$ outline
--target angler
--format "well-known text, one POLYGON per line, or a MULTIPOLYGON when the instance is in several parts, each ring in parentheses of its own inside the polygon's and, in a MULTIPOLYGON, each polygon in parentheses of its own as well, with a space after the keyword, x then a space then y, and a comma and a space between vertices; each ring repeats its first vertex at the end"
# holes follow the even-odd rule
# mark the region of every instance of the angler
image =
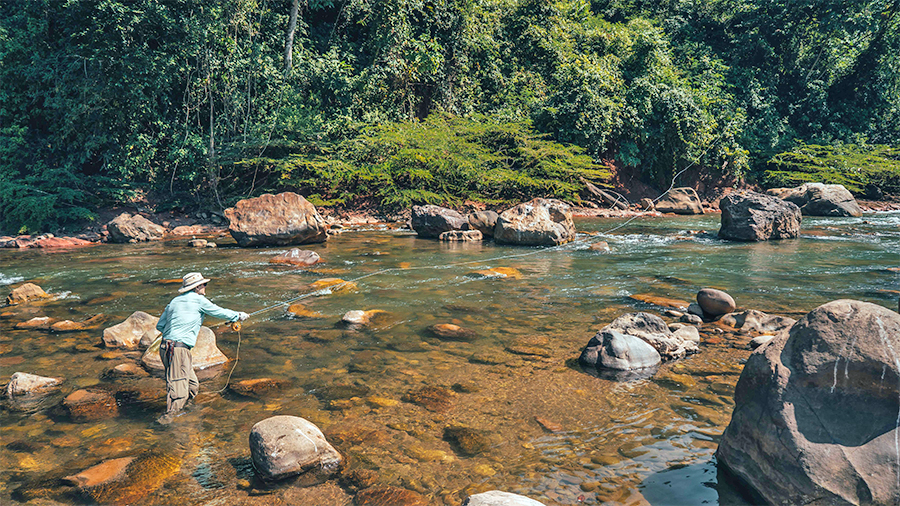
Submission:
POLYGON ((163 334, 159 352, 165 371, 167 399, 167 412, 156 421, 164 425, 170 423, 187 402, 195 397, 199 390, 199 383, 193 369, 191 349, 195 346, 200 328, 206 315, 232 322, 243 321, 249 317, 248 313, 235 311, 217 306, 205 297, 206 285, 211 281, 196 271, 183 275, 183 283, 178 295, 167 305, 160 318, 156 328, 163 334))

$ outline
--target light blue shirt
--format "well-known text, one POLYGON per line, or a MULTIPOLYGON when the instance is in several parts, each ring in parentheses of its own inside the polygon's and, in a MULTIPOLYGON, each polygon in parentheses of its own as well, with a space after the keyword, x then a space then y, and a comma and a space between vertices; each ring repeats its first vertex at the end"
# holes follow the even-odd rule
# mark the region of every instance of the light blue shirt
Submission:
POLYGON ((195 292, 189 291, 174 298, 165 308, 156 326, 157 330, 162 332, 162 339, 181 342, 190 347, 195 347, 197 337, 205 315, 211 316, 229 321, 236 321, 240 318, 238 312, 220 307, 209 301, 206 297, 195 292))

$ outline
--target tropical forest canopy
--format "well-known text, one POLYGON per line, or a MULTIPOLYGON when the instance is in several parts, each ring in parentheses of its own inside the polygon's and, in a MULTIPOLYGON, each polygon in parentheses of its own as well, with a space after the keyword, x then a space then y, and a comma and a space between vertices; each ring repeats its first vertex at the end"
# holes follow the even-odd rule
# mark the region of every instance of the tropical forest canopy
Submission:
POLYGON ((900 1, 896 0, 71 0, 22 0, 0 3, 0 226, 6 233, 47 230, 90 217, 96 208, 151 196, 162 208, 223 207, 264 192, 295 190, 320 205, 353 205, 365 202, 387 210, 419 203, 457 204, 468 198, 497 204, 540 195, 577 200, 582 178, 601 184, 612 166, 636 169, 646 183, 665 189, 677 171, 692 165, 714 175, 728 175, 764 184, 785 184, 821 177, 828 181, 850 181, 855 192, 877 183, 886 191, 900 191, 900 1))

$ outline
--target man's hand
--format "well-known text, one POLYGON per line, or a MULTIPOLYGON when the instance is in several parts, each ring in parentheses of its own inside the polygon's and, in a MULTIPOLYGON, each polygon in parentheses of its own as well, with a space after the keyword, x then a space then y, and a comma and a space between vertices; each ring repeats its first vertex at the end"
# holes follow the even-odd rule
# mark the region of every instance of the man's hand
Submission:
POLYGON ((248 314, 244 312, 238 312, 238 319, 239 321, 243 321, 249 318, 249 314, 248 314))

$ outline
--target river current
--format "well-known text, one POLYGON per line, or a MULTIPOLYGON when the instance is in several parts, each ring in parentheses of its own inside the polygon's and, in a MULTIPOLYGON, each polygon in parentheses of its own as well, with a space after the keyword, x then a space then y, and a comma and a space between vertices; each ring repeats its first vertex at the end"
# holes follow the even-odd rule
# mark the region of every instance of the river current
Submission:
POLYGON ((249 431, 256 422, 278 414, 301 416, 315 423, 345 457, 348 469, 373 470, 379 483, 415 490, 436 505, 459 505, 469 494, 496 489, 525 495, 549 505, 606 504, 748 504, 717 472, 714 452, 733 410, 733 390, 749 352, 749 337, 714 324, 703 324, 699 354, 664 364, 653 378, 618 383, 586 374, 576 363, 581 349, 598 330, 621 314, 640 310, 662 315, 652 296, 692 302, 698 289, 711 286, 731 293, 739 307, 798 318, 823 303, 842 298, 860 299, 897 310, 900 271, 900 213, 870 213, 861 218, 805 218, 800 239, 757 243, 728 242, 716 238, 720 216, 639 218, 610 234, 623 220, 577 218, 578 240, 557 248, 527 248, 480 244, 449 244, 420 239, 409 229, 383 226, 350 229, 322 244, 301 246, 318 253, 324 262, 305 269, 270 264, 268 260, 290 248, 242 249, 228 236, 212 238, 219 248, 193 249, 182 239, 140 244, 94 246, 64 251, 0 250, 0 292, 3 297, 22 282, 34 282, 56 297, 52 301, 0 308, 0 374, 5 382, 16 371, 65 378, 61 391, 22 408, 4 399, 0 417, 0 504, 38 500, 91 503, 59 479, 111 458, 156 454, 175 456, 152 468, 160 475, 133 485, 144 505, 346 504, 352 492, 334 480, 318 487, 264 486, 254 477, 248 444, 249 431), (212 279, 206 296, 220 306, 255 314, 238 333, 214 320, 208 320, 229 363, 205 372, 196 404, 170 427, 154 424, 166 406, 162 378, 112 379, 107 371, 121 363, 139 363, 140 353, 102 348, 101 331, 140 310, 158 316, 180 285, 171 281, 190 270, 212 279), (120 415, 98 421, 74 422, 58 408, 62 398, 79 388, 116 391, 120 415), (95 330, 66 333, 15 329, 16 324, 41 316, 79 321, 105 314, 109 323, 95 330), (356 289, 303 297, 304 317, 277 304, 315 292, 313 283, 323 278, 355 279, 356 289), (277 379, 284 387, 252 397, 221 389, 229 383, 261 378, 277 379), (446 322, 475 332, 472 342, 441 340, 427 329, 446 322), (349 310, 384 310, 368 327, 353 329, 339 323, 349 310), (448 394, 438 408, 412 403, 410 394, 430 385, 448 394), (448 436, 447 427, 470 428, 484 442, 473 450, 448 436), (591 243, 608 241, 610 252, 594 251, 591 243))

